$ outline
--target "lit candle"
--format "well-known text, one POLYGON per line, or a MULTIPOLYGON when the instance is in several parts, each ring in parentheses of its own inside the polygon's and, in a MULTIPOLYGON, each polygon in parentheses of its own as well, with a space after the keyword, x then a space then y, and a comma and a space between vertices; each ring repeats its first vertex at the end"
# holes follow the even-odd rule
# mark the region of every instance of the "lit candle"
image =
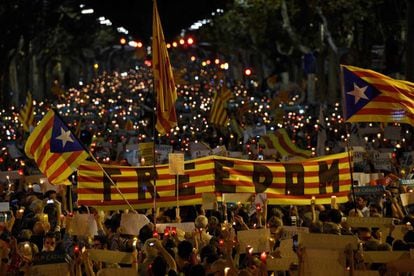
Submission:
POLYGON ((334 195, 332 196, 331 197, 331 205, 333 208, 336 204, 336 196, 334 195))
POLYGON ((267 255, 265 251, 261 253, 260 258, 263 263, 267 262, 266 261, 267 255))

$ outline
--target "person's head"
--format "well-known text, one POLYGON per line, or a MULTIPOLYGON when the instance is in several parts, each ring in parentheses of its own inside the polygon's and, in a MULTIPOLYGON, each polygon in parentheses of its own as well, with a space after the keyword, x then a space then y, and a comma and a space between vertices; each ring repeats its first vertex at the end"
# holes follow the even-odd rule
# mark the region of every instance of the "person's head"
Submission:
POLYGON ((329 219, 329 214, 328 210, 322 210, 324 211, 320 211, 319 214, 318 218, 320 222, 321 221, 323 223, 329 221, 330 217, 329 219))
POLYGON ((153 232, 154 228, 152 223, 150 223, 145 225, 140 229, 138 237, 141 243, 145 243, 145 241, 153 237, 153 232))
POLYGON ((17 245, 17 251, 20 256, 30 261, 32 260, 33 256, 39 252, 38 248, 35 244, 28 242, 22 242, 17 245))
POLYGON ((336 223, 332 222, 327 222, 323 224, 323 233, 328 234, 333 234, 340 235, 340 229, 336 223))
POLYGON ((161 275, 163 276, 166 275, 167 269, 167 264, 163 257, 159 256, 158 255, 148 267, 148 275, 156 276, 161 275))
POLYGON ((48 190, 44 195, 45 198, 52 199, 56 200, 57 196, 57 192, 54 190, 48 190))
POLYGON ((29 206, 30 211, 31 210, 36 214, 42 213, 44 206, 44 205, 43 201, 39 199, 34 199, 36 200, 33 200, 29 206))
POLYGON ((226 273, 225 271, 230 268, 226 260, 222 259, 218 259, 211 265, 210 270, 212 275, 218 275, 222 276, 226 275, 226 273))
POLYGON ((104 222, 104 225, 106 229, 107 230, 111 233, 116 233, 118 229, 120 226, 120 215, 114 214, 111 218, 107 218, 104 222))
POLYGON ((331 222, 338 224, 340 224, 342 219, 342 215, 340 211, 336 209, 333 209, 329 210, 329 218, 331 222))
POLYGON ((314 221, 316 222, 312 222, 309 227, 309 232, 312 233, 322 233, 323 231, 323 223, 320 221, 314 221))
POLYGON ((408 251, 410 250, 410 246, 405 242, 402 240, 395 240, 392 245, 392 251, 408 251))
POLYGON ((49 232, 45 234, 43 245, 43 251, 47 252, 51 252, 55 251, 56 245, 56 237, 54 233, 53 232, 49 232))
POLYGON ((42 235, 50 230, 50 224, 48 222, 40 221, 36 221, 33 227, 33 235, 42 235))
POLYGON ((364 250, 369 251, 378 251, 378 247, 380 243, 379 241, 374 239, 371 239, 369 240, 364 243, 364 250))
POLYGON ((356 199, 356 204, 357 208, 361 210, 362 209, 366 207, 367 206, 367 202, 366 198, 362 196, 358 196, 356 199))
POLYGON ((408 244, 413 245, 414 245, 414 230, 410 230, 408 231, 404 234, 403 240, 408 244))
POLYGON ((370 217, 382 217, 382 207, 377 203, 372 203, 369 205, 370 217))
POLYGON ((29 229, 24 229, 20 231, 17 237, 18 241, 18 242, 22 242, 29 241, 30 240, 32 235, 32 231, 29 229))
POLYGON ((208 219, 207 217, 203 215, 199 215, 195 220, 195 228, 198 229, 205 230, 207 228, 208 224, 208 219))
POLYGON ((94 235, 92 246, 93 249, 106 249, 107 245, 107 240, 106 236, 100 235, 96 235, 95 237, 94 235))
POLYGON ((283 228, 283 223, 282 219, 276 216, 272 216, 268 221, 268 226, 270 230, 270 232, 274 239, 275 238, 279 238, 275 236, 278 236, 280 233, 281 235, 282 226, 283 228))
POLYGON ((181 260, 186 261, 190 261, 190 259, 192 255, 193 250, 193 246, 190 241, 184 240, 178 244, 177 251, 178 256, 181 260))
POLYGON ((365 227, 360 227, 362 228, 358 228, 358 238, 362 241, 367 241, 371 239, 372 238, 372 234, 370 229, 365 227))
POLYGON ((206 265, 209 264, 213 263, 218 257, 217 252, 217 248, 213 246, 210 244, 208 244, 201 248, 200 253, 200 258, 202 263, 206 265))
POLYGON ((147 239, 144 244, 143 250, 147 257, 154 257, 158 255, 158 250, 156 246, 157 240, 156 238, 149 238, 151 239, 147 239))

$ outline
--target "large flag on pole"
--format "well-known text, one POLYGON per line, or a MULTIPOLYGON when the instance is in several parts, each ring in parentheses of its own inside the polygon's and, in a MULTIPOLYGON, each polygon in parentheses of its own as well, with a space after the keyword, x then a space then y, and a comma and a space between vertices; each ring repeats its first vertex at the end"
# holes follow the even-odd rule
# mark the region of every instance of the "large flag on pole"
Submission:
POLYGON ((19 114, 19 119, 23 126, 24 131, 29 132, 34 123, 34 108, 32 96, 30 92, 29 91, 26 97, 26 102, 24 106, 21 110, 19 114))
POLYGON ((343 82, 342 84, 344 101, 344 114, 346 122, 396 122, 414 125, 414 83, 400 80, 396 80, 372 70, 359 68, 358 67, 341 65, 343 82))
POLYGON ((156 92, 157 116, 156 128, 161 135, 164 135, 170 131, 173 127, 177 126, 177 120, 175 108, 175 102, 177 98, 177 94, 173 74, 165 41, 160 19, 158 12, 156 0, 154 0, 153 9, 153 31, 152 46, 153 64, 154 84, 155 94, 156 92))
POLYGON ((229 117, 227 113, 227 105, 228 101, 233 97, 232 92, 224 86, 223 86, 220 92, 216 92, 214 96, 213 101, 212 107, 210 113, 209 120, 211 124, 218 126, 224 126, 228 123, 229 117))
POLYGON ((48 112, 34 129, 28 138, 25 145, 25 151, 27 156, 34 159, 39 169, 48 179, 51 184, 69 184, 68 178, 87 157, 89 156, 81 144, 71 132, 66 125, 53 110, 49 110, 48 112))

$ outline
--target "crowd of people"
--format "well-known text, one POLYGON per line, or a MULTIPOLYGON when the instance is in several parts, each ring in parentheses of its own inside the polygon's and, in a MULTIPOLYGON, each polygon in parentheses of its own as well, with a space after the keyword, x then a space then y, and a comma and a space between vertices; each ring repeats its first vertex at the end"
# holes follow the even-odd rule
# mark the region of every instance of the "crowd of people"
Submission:
MULTIPOLYGON (((180 217, 176 216, 175 207, 152 210, 129 210, 147 216, 150 222, 142 227, 136 237, 122 232, 121 225, 122 210, 107 212, 99 211, 99 206, 80 206, 61 203, 68 200, 64 190, 57 192, 53 190, 43 191, 38 186, 29 186, 24 177, 39 173, 35 163, 25 157, 23 149, 27 136, 17 118, 18 108, 0 111, 0 169, 4 172, 17 171, 22 177, 18 180, 2 178, 0 198, 9 205, 0 215, 0 275, 30 275, 33 266, 53 261, 68 263, 69 271, 76 275, 102 275, 104 269, 117 269, 116 273, 123 271, 134 274, 151 275, 268 275, 267 259, 282 258, 279 246, 284 237, 284 226, 308 227, 309 232, 339 235, 355 235, 362 246, 353 254, 359 258, 358 265, 382 271, 393 268, 364 262, 362 251, 367 250, 409 251, 414 245, 414 209, 402 205, 399 195, 410 191, 409 186, 401 184, 400 179, 407 178, 411 170, 412 132, 411 126, 395 124, 402 135, 397 139, 384 138, 383 125, 372 123, 357 124, 349 131, 342 117, 340 103, 325 107, 323 120, 318 116, 320 107, 306 104, 301 94, 305 90, 297 85, 278 85, 261 89, 252 82, 243 82, 223 78, 221 70, 214 61, 206 63, 181 59, 188 65, 186 70, 176 71, 178 99, 177 104, 178 125, 169 135, 156 137, 156 143, 171 146, 174 152, 184 152, 186 159, 191 158, 191 142, 202 141, 212 149, 224 145, 228 151, 239 151, 248 159, 258 159, 258 136, 244 137, 243 130, 264 126, 268 132, 285 127, 293 142, 301 148, 311 150, 316 157, 318 134, 325 130, 328 138, 322 143, 325 154, 345 151, 347 139, 359 139, 360 145, 368 150, 391 149, 394 155, 391 172, 375 168, 365 155, 366 164, 360 168, 361 172, 391 174, 395 176, 379 197, 351 196, 349 202, 341 204, 319 205, 313 202, 306 206, 269 206, 265 204, 257 209, 253 202, 219 203, 214 210, 205 210, 200 206, 180 206, 180 217), (229 117, 235 121, 240 129, 233 124, 215 126, 208 123, 214 91, 220 91, 222 86, 228 87, 234 94, 227 106, 229 117), (259 253, 239 246, 238 232, 244 230, 269 228, 269 251, 259 253), (395 219, 385 234, 380 229, 353 227, 347 224, 346 217, 389 217, 395 219), (93 214, 98 232, 91 236, 74 235, 69 231, 72 220, 79 214, 93 214), (91 249, 111 250, 131 253, 127 264, 95 261, 90 255, 91 249), (194 230, 157 233, 156 223, 172 223, 194 222, 194 230), (396 225, 406 226, 403 238, 397 238, 391 234, 396 225), (358 136, 361 129, 367 134, 358 136), (372 128, 381 132, 366 131, 372 128)), ((152 141, 154 133, 152 73, 147 65, 141 65, 128 72, 105 73, 96 77, 92 83, 68 89, 65 95, 55 99, 36 100, 35 117, 38 122, 49 107, 54 107, 101 163, 125 164, 126 145, 152 141)), ((294 244, 291 251, 298 256, 298 263, 292 263, 290 275, 298 274, 298 265, 302 257, 300 245, 294 244)), ((276 156, 264 156, 277 161, 276 156)), ((76 200, 76 193, 68 197, 76 200)))
MULTIPOLYGON (((308 229, 310 233, 316 233, 336 235, 352 235, 359 239, 360 247, 354 252, 356 267, 366 269, 392 272, 392 267, 364 262, 363 251, 408 251, 414 247, 414 231, 411 226, 414 222, 414 209, 402 207, 398 197, 399 187, 394 182, 377 201, 368 201, 364 196, 357 196, 355 207, 351 201, 341 204, 319 205, 312 201, 307 206, 268 206, 266 202, 260 208, 252 202, 229 204, 218 204, 211 210, 205 210, 200 206, 181 206, 181 216, 177 217, 175 207, 159 209, 154 215, 150 210, 131 211, 147 217, 149 222, 141 227, 137 236, 125 234, 121 226, 121 216, 128 211, 103 212, 91 207, 80 206, 69 212, 63 208, 61 196, 55 191, 49 191, 45 193, 17 191, 8 193, 11 210, 3 213, 0 231, 1 275, 30 275, 33 266, 59 262, 68 263, 67 271, 75 275, 99 275, 100 270, 110 269, 114 272, 144 275, 268 275, 267 260, 284 257, 280 247, 281 242, 289 238, 284 234, 286 226, 295 226, 308 229), (257 252, 248 246, 241 248, 238 238, 239 231, 269 228, 269 251, 257 252), (92 236, 73 235, 71 224, 79 214, 93 215, 97 228, 97 233, 92 236), (345 218, 356 217, 389 217, 395 220, 385 229, 349 226, 345 218), (89 256, 92 249, 126 252, 131 253, 129 259, 124 263, 99 262, 89 256), (157 232, 156 224, 177 223, 194 222, 193 230, 185 232, 174 227, 169 228, 161 232, 157 232), (403 225, 403 236, 398 238, 392 232, 399 225, 403 225)), ((301 244, 293 244, 290 250, 298 255, 298 261, 291 265, 289 276, 298 273, 298 265, 301 260, 301 244)), ((407 260, 407 266, 413 261, 407 260)))

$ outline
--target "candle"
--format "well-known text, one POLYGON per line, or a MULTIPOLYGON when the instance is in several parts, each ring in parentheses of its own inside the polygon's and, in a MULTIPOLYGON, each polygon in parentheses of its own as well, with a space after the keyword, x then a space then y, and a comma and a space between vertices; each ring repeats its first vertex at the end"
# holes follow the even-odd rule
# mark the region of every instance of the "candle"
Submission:
POLYGON ((263 263, 267 262, 266 261, 267 255, 265 251, 261 253, 260 258, 263 263))
POLYGON ((336 204, 336 196, 332 195, 334 196, 331 196, 331 205, 333 208, 336 204))

